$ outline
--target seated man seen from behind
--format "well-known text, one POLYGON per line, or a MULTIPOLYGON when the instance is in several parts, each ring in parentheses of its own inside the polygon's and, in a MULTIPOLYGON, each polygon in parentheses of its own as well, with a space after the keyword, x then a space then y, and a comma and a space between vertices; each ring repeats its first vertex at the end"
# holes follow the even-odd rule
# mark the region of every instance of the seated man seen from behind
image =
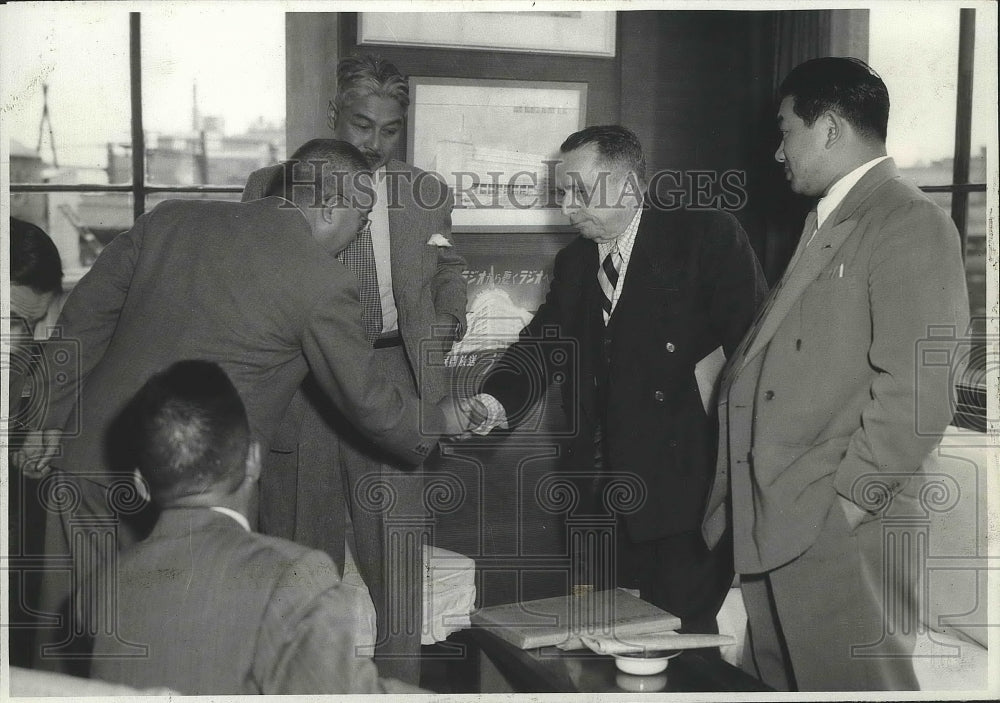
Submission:
POLYGON ((351 593, 341 587, 336 568, 326 553, 251 532, 247 517, 256 506, 261 447, 251 440, 245 408, 233 384, 219 366, 205 361, 180 361, 150 379, 136 395, 131 408, 136 463, 154 501, 162 512, 150 536, 121 553, 118 568, 117 632, 97 636, 94 646, 90 676, 140 688, 160 686, 191 694, 323 694, 420 692, 396 681, 379 679, 372 659, 356 654, 351 593))

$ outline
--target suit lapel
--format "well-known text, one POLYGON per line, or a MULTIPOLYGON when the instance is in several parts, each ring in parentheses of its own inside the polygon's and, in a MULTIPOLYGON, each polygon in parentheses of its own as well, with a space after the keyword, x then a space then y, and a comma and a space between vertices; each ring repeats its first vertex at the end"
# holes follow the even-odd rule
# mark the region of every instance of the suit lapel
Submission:
POLYGON ((817 232, 813 240, 801 253, 786 272, 765 316, 759 322, 753 339, 740 366, 744 366, 765 348, 789 312, 809 285, 814 282, 857 226, 856 212, 860 206, 879 186, 898 175, 893 161, 889 159, 870 169, 855 186, 817 232))

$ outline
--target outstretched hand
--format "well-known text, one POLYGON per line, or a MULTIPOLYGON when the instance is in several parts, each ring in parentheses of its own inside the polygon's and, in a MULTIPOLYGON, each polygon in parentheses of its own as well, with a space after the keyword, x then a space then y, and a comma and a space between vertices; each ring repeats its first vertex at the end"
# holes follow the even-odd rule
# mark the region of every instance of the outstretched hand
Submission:
POLYGON ((473 430, 481 426, 487 419, 487 410, 481 402, 476 399, 445 397, 438 405, 444 416, 444 436, 453 439, 463 439, 471 435, 473 430))
POLYGON ((62 433, 58 430, 33 430, 26 435, 23 445, 17 450, 11 453, 10 460, 11 468, 21 471, 26 478, 41 479, 51 471, 50 460, 58 454, 62 433))

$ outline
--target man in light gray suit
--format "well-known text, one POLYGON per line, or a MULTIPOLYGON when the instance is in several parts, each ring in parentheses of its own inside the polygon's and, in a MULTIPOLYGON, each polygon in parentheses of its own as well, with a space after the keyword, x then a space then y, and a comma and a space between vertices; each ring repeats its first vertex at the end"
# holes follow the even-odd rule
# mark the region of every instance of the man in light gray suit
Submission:
POLYGON ((178 362, 149 380, 130 404, 135 462, 161 512, 150 537, 124 551, 119 562, 117 604, 120 628, 112 634, 98 626, 90 673, 91 677, 142 688, 165 687, 191 695, 417 693, 421 690, 378 678, 371 658, 358 655, 352 616, 354 592, 341 586, 334 564, 325 553, 284 540, 256 534, 250 525, 261 467, 260 444, 252 439, 245 410, 235 387, 216 363, 190 360, 178 362), (123 643, 138 643, 147 648, 147 656, 121 657, 123 643))
POLYGON ((787 270, 724 371, 719 402, 720 442, 716 477, 703 527, 709 545, 721 539, 731 511, 735 562, 749 619, 743 667, 778 690, 898 690, 918 688, 910 656, 914 645, 913 580, 908 555, 893 551, 917 536, 898 533, 901 518, 914 515, 921 465, 950 423, 952 368, 938 362, 954 357, 956 335, 967 333, 968 301, 958 234, 946 213, 900 176, 885 147, 890 97, 880 77, 861 60, 823 57, 797 66, 782 83, 778 121, 782 139, 775 155, 795 192, 819 199, 787 270))
MULTIPOLYGON (((295 159, 323 165, 322 176, 300 164, 306 172, 293 175, 307 185, 292 187, 292 178, 276 180, 277 195, 250 203, 206 201, 165 201, 109 244, 69 297, 58 320, 64 345, 45 350, 48 368, 55 369, 44 429, 79 428, 62 438, 54 495, 62 510, 51 512, 46 533, 46 557, 66 557, 84 518, 112 516, 120 548, 142 536, 133 526, 140 505, 129 499, 132 468, 120 449, 119 419, 127 402, 151 374, 182 358, 212 360, 224 367, 245 400, 254 438, 269 446, 285 408, 309 371, 334 406, 374 443, 412 465, 420 462, 434 448, 439 432, 458 433, 462 429, 445 423, 450 400, 443 397, 438 407, 386 378, 363 332, 356 280, 333 256, 351 241, 366 220, 371 203, 371 183, 363 157, 353 146, 336 140, 313 140, 296 152, 295 159)), ((43 610, 57 613, 70 591, 65 573, 51 568, 43 586, 43 610)), ((69 641, 41 652, 43 663, 60 662, 73 653, 69 641)))
MULTIPOLYGON (((375 176, 376 199, 370 225, 339 258, 358 275, 365 326, 382 374, 417 391, 424 401, 436 401, 449 392, 450 377, 443 363, 444 352, 464 334, 466 302, 465 262, 456 252, 451 239, 452 193, 438 177, 392 158, 402 134, 409 100, 408 83, 393 64, 371 56, 343 58, 338 67, 338 93, 331 102, 329 121, 335 137, 352 143, 363 152, 375 176)), ((308 381, 291 405, 266 461, 269 468, 262 483, 261 530, 327 551, 338 565, 343 565, 347 522, 352 523, 354 555, 376 607, 378 638, 375 658, 384 674, 413 683, 418 683, 421 622, 422 543, 430 529, 430 516, 423 502, 423 476, 385 455, 343 421, 308 381), (406 550, 388 545, 410 545, 406 550)), ((258 197, 273 167, 250 174, 243 200, 258 197)))

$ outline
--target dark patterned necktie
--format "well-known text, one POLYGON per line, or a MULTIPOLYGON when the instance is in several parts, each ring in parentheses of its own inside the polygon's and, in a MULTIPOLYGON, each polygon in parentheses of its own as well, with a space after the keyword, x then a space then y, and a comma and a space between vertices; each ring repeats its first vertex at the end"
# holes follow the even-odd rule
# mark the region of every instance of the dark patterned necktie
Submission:
POLYGON ((370 223, 366 223, 354 241, 338 255, 338 259, 358 277, 363 324, 368 341, 373 342, 381 332, 383 324, 383 318, 370 223))
POLYGON ((602 293, 602 303, 604 324, 608 324, 611 316, 613 299, 619 276, 622 259, 616 243, 603 261, 598 271, 598 280, 602 293))

